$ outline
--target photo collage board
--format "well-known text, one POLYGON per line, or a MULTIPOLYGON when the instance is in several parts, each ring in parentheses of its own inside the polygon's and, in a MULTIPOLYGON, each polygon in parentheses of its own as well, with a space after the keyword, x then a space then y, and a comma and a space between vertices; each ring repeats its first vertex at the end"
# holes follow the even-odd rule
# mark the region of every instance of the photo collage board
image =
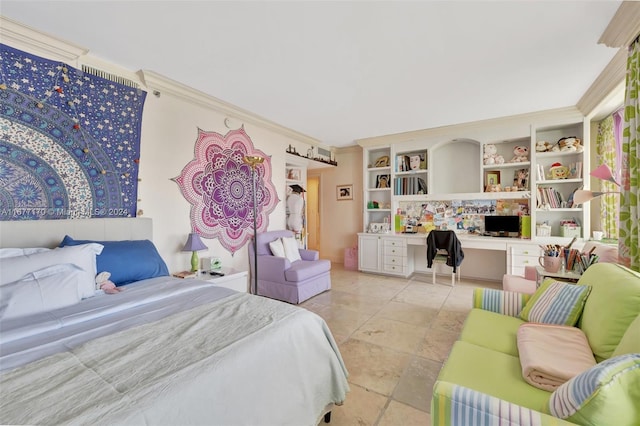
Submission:
POLYGON ((434 229, 449 230, 465 230, 471 232, 484 232, 484 215, 529 215, 529 204, 527 199, 521 200, 449 200, 427 201, 408 201, 398 202, 401 213, 405 218, 405 223, 424 228, 424 232, 428 232, 434 229))

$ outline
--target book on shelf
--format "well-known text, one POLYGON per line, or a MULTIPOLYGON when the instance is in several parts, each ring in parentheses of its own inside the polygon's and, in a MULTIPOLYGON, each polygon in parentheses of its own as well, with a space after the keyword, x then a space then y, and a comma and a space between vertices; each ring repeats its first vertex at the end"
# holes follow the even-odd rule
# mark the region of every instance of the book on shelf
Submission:
POLYGON ((567 204, 562 193, 551 187, 538 187, 537 191, 538 195, 537 200, 537 208, 543 208, 547 207, 552 208, 559 208, 566 207, 567 204))
POLYGON ((427 194, 427 186, 426 182, 423 178, 415 176, 411 176, 409 177, 403 177, 395 178, 394 193, 396 195, 408 195, 427 194))
POLYGON ((179 278, 193 278, 197 277, 197 271, 181 271, 179 272, 173 273, 172 276, 179 278))
POLYGON ((410 169, 410 160, 409 156, 405 155, 398 155, 397 158, 397 172, 402 172, 411 170, 410 169))

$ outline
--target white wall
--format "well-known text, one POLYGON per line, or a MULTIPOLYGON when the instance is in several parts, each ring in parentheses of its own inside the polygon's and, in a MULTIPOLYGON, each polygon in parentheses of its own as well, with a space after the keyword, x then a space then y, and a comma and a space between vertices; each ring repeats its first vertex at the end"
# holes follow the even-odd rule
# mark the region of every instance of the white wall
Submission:
MULTIPOLYGON (((189 265, 191 253, 180 252, 190 230, 190 205, 182 195, 176 182, 170 179, 177 177, 185 165, 194 158, 194 147, 199 128, 208 131, 214 131, 224 135, 230 130, 224 125, 227 115, 170 94, 162 91, 159 98, 149 93, 144 110, 142 131, 139 194, 138 208, 143 210, 143 216, 154 218, 154 241, 171 271, 186 269, 189 265)), ((269 217, 269 229, 285 229, 285 150, 289 144, 301 146, 299 141, 246 122, 244 128, 256 148, 271 156, 272 178, 280 201, 269 217)), ((224 265, 244 270, 248 269, 247 251, 246 244, 233 255, 221 246, 218 240, 203 240, 210 250, 199 252, 200 258, 215 256, 220 257, 224 265)), ((243 124, 238 119, 232 123, 243 124)))
MULTIPOLYGON (((190 268, 191 253, 180 251, 191 229, 190 220, 190 205, 182 195, 177 184, 171 179, 178 176, 184 167, 194 156, 194 147, 199 129, 226 134, 230 129, 225 124, 225 119, 229 118, 229 127, 235 129, 244 124, 245 131, 256 148, 271 156, 272 180, 280 201, 269 217, 268 229, 285 229, 285 149, 291 144, 299 152, 306 152, 310 146, 323 146, 319 141, 275 123, 159 75, 149 71, 132 72, 93 56, 85 48, 48 36, 38 31, 0 17, 0 34, 4 43, 18 49, 54 60, 59 60, 79 68, 84 64, 139 82, 148 93, 144 107, 141 137, 141 148, 138 193, 138 210, 142 210, 142 216, 153 219, 154 241, 171 272, 190 268)), ((233 255, 222 247, 217 239, 204 241, 210 249, 198 253, 201 258, 215 256, 220 257, 224 265, 244 270, 248 270, 247 247, 243 246, 233 255)))
POLYGON ((321 239, 321 256, 337 263, 344 263, 344 248, 357 246, 357 234, 362 228, 363 191, 362 176, 362 149, 358 146, 354 146, 336 150, 336 160, 339 166, 322 172, 320 183, 321 187, 321 220, 321 231, 323 235, 321 239), (353 200, 347 200, 337 201, 336 185, 353 184, 353 200))

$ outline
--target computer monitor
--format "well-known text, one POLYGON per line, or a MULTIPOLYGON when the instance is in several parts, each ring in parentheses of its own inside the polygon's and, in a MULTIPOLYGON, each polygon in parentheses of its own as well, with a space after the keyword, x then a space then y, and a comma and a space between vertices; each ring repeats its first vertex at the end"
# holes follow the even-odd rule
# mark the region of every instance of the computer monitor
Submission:
POLYGON ((507 216, 503 215, 485 215, 485 234, 492 236, 505 237, 518 237, 520 229, 520 217, 511 215, 507 216))

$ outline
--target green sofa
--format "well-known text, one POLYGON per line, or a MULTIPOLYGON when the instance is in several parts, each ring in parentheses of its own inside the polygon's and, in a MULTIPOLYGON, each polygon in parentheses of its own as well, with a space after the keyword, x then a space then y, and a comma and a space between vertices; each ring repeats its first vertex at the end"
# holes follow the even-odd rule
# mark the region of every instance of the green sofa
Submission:
POLYGON ((523 379, 517 344, 517 330, 524 322, 519 313, 534 296, 488 289, 475 289, 473 307, 465 322, 459 340, 454 344, 434 386, 431 408, 432 425, 514 424, 542 424, 640 425, 640 274, 616 264, 599 263, 589 267, 577 284, 591 287, 576 325, 584 332, 597 363, 601 370, 624 359, 626 363, 624 374, 618 374, 586 397, 571 415, 554 416, 549 408, 553 397, 556 402, 561 395, 556 395, 565 385, 553 393, 530 385, 523 379))

